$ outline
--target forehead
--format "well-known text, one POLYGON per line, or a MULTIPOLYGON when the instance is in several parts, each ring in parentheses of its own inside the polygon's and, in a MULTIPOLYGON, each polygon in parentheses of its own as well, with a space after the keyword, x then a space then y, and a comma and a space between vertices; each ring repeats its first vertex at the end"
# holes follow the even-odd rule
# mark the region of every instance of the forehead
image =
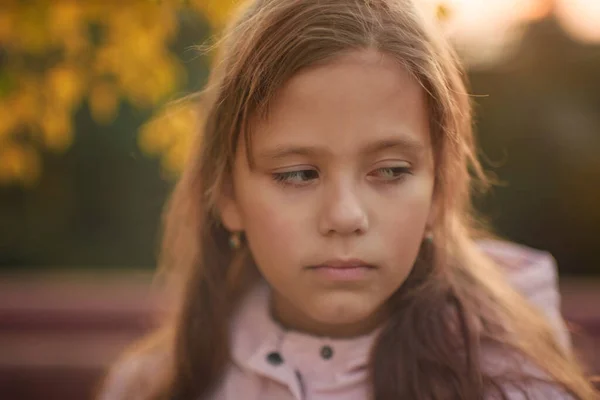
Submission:
POLYGON ((322 146, 341 153, 356 151, 373 141, 400 139, 421 143, 425 147, 430 147, 429 124, 425 93, 419 82, 397 60, 373 50, 346 53, 325 64, 307 69, 294 76, 282 87, 272 101, 268 117, 253 123, 252 148, 254 154, 264 149, 290 144, 305 146, 322 146))

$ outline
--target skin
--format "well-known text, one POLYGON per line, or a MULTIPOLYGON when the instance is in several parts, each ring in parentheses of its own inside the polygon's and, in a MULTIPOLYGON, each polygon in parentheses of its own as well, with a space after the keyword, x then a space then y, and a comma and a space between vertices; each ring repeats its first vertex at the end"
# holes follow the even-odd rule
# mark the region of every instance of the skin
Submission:
POLYGON ((239 141, 229 190, 220 201, 221 217, 226 228, 233 232, 243 231, 259 270, 272 289, 272 312, 275 319, 287 328, 319 336, 345 338, 363 335, 378 327, 385 318, 387 300, 402 285, 412 268, 427 229, 433 217, 434 166, 425 93, 417 81, 392 58, 373 50, 347 52, 326 64, 299 72, 278 92, 267 120, 254 121, 252 135, 252 168, 247 158, 243 138, 239 141), (310 268, 334 260, 359 259, 375 268, 360 269, 358 276, 352 279, 333 279, 321 269, 310 268))

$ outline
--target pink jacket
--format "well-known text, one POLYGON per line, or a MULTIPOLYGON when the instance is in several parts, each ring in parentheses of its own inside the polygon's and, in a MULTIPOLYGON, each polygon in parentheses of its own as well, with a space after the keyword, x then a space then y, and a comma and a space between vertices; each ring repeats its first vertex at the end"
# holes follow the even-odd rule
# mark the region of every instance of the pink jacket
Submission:
MULTIPOLYGON (((217 400, 233 399, 258 400, 301 400, 368 399, 367 366, 369 350, 378 332, 363 337, 347 340, 320 338, 294 332, 286 332, 270 318, 268 311, 269 288, 264 283, 250 293, 235 317, 232 326, 232 351, 233 361, 213 398, 217 400)), ((483 242, 482 248, 505 266, 508 278, 526 297, 547 315, 563 345, 570 346, 569 336, 560 314, 556 267, 553 258, 548 254, 513 244, 494 242, 483 242)), ((160 357, 128 360, 112 371, 100 400, 122 400, 126 391, 131 396, 131 377, 147 376, 152 380, 152 370, 159 367, 160 357)), ((527 394, 532 400, 571 399, 568 395, 550 384, 534 383, 528 390, 527 394)), ((506 354, 491 349, 483 355, 481 362, 490 369, 501 374, 504 367, 509 369, 506 354)), ((525 393, 515 388, 505 387, 510 399, 526 399, 525 393)), ((523 367, 537 373, 535 367, 526 365, 523 367)))

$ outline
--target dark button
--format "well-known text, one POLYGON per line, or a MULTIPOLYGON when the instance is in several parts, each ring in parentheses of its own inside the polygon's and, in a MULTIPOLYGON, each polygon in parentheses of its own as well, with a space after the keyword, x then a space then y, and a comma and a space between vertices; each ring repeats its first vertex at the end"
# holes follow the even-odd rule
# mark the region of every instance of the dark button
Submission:
POLYGON ((327 360, 333 357, 333 349, 329 346, 326 345, 321 348, 321 354, 322 358, 327 360))
POLYGON ((272 352, 267 355, 267 361, 272 365, 279 365, 283 363, 283 359, 279 353, 277 352, 272 352))

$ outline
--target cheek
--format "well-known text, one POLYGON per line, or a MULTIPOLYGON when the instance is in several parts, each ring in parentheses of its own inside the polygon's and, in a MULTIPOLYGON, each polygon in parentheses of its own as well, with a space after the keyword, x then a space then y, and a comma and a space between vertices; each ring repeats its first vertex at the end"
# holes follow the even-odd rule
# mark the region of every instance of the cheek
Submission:
POLYGON ((420 245, 423 239, 424 233, 430 213, 432 201, 432 183, 424 179, 410 184, 402 188, 403 193, 395 198, 394 204, 388 204, 380 209, 378 218, 380 223, 381 229, 380 233, 386 243, 386 247, 392 250, 396 256, 409 261, 416 257, 420 245))
POLYGON ((251 188, 245 188, 245 195, 240 204, 244 222, 244 229, 252 251, 259 266, 264 261, 270 264, 275 262, 279 264, 294 255, 294 250, 303 248, 303 238, 307 238, 307 233, 303 229, 306 225, 306 219, 302 217, 303 213, 288 202, 279 200, 276 194, 272 193, 268 186, 263 184, 261 190, 248 190, 251 188))
POLYGON ((384 205, 380 209, 383 214, 389 214, 390 218, 394 219, 396 223, 409 224, 422 219, 427 219, 431 208, 433 188, 433 179, 428 176, 415 176, 402 183, 389 195, 384 197, 384 205))

